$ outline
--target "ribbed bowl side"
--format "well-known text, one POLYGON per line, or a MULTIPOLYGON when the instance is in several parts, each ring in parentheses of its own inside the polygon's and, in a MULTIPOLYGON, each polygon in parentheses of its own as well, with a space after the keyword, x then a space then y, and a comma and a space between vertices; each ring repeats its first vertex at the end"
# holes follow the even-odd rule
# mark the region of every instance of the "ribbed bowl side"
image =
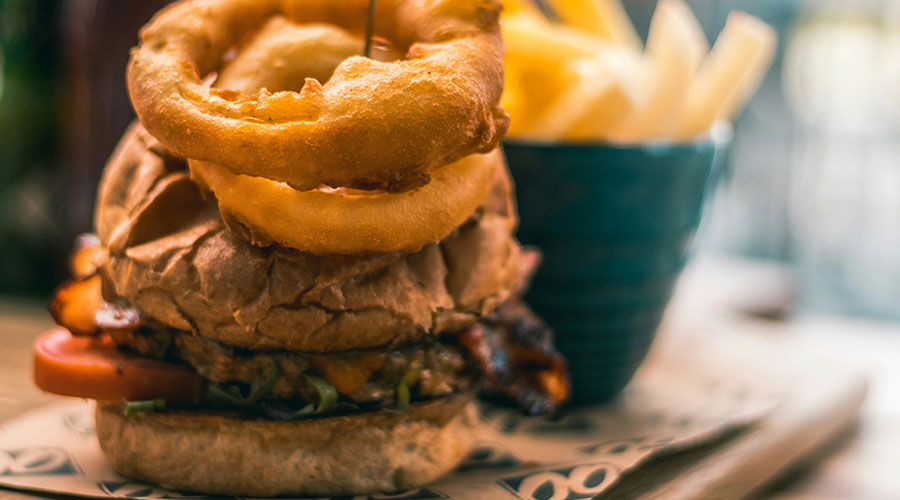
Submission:
POLYGON ((556 330, 556 346, 568 359, 573 380, 573 403, 600 403, 615 397, 630 380, 649 349, 678 276, 687 259, 691 238, 696 231, 714 162, 716 146, 711 142, 631 147, 607 145, 543 145, 507 141, 503 146, 516 183, 520 217, 519 238, 524 244, 538 246, 544 258, 525 300, 556 330))

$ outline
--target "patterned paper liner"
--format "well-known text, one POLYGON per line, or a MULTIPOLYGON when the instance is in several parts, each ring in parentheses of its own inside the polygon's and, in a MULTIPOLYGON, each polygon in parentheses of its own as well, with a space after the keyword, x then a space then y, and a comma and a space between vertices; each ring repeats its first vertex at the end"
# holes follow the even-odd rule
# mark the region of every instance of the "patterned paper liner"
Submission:
MULTIPOLYGON (((744 430, 769 412, 777 400, 775 394, 749 379, 704 372, 683 363, 662 363, 644 369, 620 399, 611 405, 569 411, 560 418, 526 417, 511 409, 482 404, 480 442, 454 473, 427 488, 391 494, 337 497, 343 499, 473 499, 574 500, 592 498, 608 490, 627 471, 632 471, 654 457, 686 450, 744 430)), ((217 498, 169 491, 122 477, 113 472, 99 449, 93 430, 93 404, 82 400, 69 400, 25 414, 0 426, 0 486, 31 491, 103 498, 217 498)))

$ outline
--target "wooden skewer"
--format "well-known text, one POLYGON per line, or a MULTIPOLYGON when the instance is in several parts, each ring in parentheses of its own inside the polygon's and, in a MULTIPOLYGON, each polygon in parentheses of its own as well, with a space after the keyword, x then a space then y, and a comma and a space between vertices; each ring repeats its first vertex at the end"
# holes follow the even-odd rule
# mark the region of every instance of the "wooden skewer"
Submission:
POLYGON ((365 41, 363 55, 366 57, 370 57, 371 46, 374 28, 374 23, 376 0, 369 0, 368 17, 366 26, 365 41))

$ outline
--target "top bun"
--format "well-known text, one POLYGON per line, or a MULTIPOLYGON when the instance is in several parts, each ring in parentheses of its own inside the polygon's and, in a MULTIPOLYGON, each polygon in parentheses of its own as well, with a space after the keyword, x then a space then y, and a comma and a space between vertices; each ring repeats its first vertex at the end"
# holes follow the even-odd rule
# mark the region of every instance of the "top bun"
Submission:
POLYGON ((499 168, 490 194, 469 220, 443 240, 412 254, 395 253, 352 256, 318 256, 278 246, 255 247, 235 221, 222 221, 214 200, 191 182, 183 161, 171 155, 139 125, 133 125, 126 133, 107 166, 99 190, 95 218, 97 234, 110 255, 101 270, 109 292, 130 302, 149 318, 177 329, 192 331, 236 347, 321 352, 406 343, 464 329, 503 303, 520 284, 521 251, 512 234, 516 220, 506 168, 499 168))

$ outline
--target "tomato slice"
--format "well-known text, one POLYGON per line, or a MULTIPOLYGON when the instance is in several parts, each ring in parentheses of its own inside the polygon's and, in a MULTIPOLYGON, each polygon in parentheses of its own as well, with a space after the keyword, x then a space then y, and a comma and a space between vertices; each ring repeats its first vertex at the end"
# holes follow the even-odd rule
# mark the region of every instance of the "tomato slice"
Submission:
POLYGON ((74 336, 66 328, 54 328, 38 338, 33 347, 34 358, 33 377, 35 384, 42 390, 56 394, 94 399, 103 401, 164 399, 169 403, 187 403, 200 401, 205 393, 205 382, 198 374, 183 366, 121 352, 108 335, 90 337, 74 336))

